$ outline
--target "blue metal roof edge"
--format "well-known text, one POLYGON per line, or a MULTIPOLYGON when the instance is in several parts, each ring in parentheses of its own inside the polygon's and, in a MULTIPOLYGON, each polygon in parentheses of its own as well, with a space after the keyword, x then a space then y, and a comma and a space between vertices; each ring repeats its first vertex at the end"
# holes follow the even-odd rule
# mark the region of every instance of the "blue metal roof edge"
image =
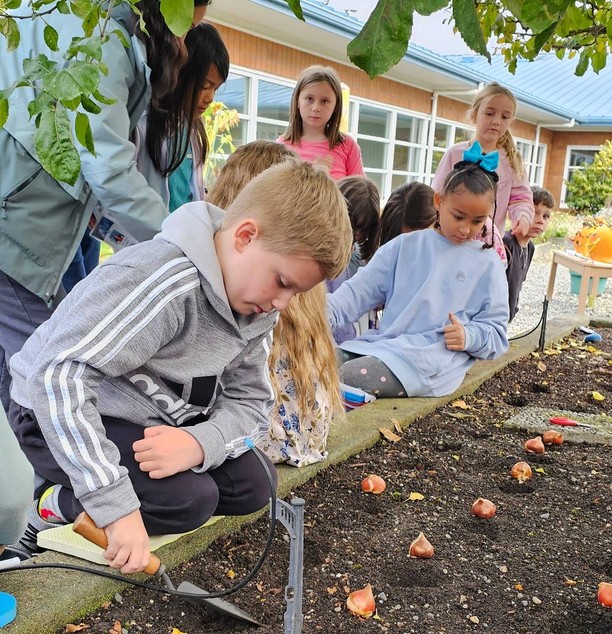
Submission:
MULTIPOLYGON (((421 46, 410 43, 404 56, 404 60, 432 69, 468 83, 474 83, 474 87, 483 81, 498 81, 498 78, 490 76, 486 73, 472 71, 453 59, 448 59, 456 56, 444 56, 421 46)), ((341 36, 353 39, 361 30, 363 22, 347 14, 337 10, 316 0, 301 0, 302 13, 309 23, 341 36)), ((582 116, 563 107, 546 103, 535 96, 513 86, 512 91, 520 101, 539 110, 575 121, 582 126, 609 126, 612 122, 609 118, 582 116)), ((293 12, 285 0, 250 0, 256 4, 295 17, 293 12)))

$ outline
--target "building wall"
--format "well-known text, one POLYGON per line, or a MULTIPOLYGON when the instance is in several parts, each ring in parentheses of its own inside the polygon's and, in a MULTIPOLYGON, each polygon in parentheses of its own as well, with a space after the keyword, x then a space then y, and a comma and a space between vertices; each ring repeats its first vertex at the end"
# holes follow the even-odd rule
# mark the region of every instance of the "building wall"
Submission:
MULTIPOLYGON (((418 113, 432 114, 432 94, 428 91, 379 77, 372 80, 362 71, 352 66, 336 63, 309 53, 284 46, 223 25, 217 25, 230 53, 232 64, 295 81, 304 68, 313 64, 329 65, 337 70, 343 82, 349 86, 352 96, 388 104, 418 113)), ((558 131, 540 129, 540 142, 548 145, 544 175, 544 186, 560 201, 568 145, 600 145, 612 136, 611 134, 568 130, 558 131)), ((466 112, 470 104, 446 97, 439 97, 437 117, 464 125, 469 123, 466 112)), ((516 119, 511 128, 512 135, 532 142, 536 135, 536 125, 516 119)))
POLYGON ((549 157, 547 161, 545 176, 545 186, 550 189, 557 201, 560 201, 562 188, 565 175, 564 173, 568 146, 600 146, 606 141, 612 139, 612 133, 606 132, 571 131, 569 130, 563 130, 549 131, 551 139, 549 142, 549 157))

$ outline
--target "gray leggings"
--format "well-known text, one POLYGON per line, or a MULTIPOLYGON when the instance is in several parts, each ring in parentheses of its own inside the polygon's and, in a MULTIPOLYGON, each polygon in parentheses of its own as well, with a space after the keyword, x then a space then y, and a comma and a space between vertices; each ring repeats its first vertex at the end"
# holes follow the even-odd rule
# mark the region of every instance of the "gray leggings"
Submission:
POLYGON ((344 351, 338 348, 336 350, 340 379, 342 383, 362 390, 374 395, 378 398, 390 398, 405 397, 406 393, 402 384, 386 365, 379 359, 373 356, 366 356, 344 351))

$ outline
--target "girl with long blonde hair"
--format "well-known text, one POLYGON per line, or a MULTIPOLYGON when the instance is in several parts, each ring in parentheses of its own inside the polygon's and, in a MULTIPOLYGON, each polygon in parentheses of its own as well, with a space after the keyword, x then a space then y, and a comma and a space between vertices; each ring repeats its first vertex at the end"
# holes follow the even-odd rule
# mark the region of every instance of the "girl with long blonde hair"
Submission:
MULTIPOLYGON (((260 447, 274 463, 285 462, 298 468, 327 458, 326 444, 332 418, 345 415, 340 393, 336 356, 327 317, 325 284, 322 283, 305 293, 296 294, 280 314, 279 320, 273 332, 273 343, 269 358, 271 382, 275 398, 275 405, 272 411, 269 437, 260 443, 260 447)), ((222 208, 229 205, 247 183, 261 172, 275 164, 298 157, 292 149, 281 144, 259 140, 241 146, 231 155, 210 192, 207 201, 222 208)))
MULTIPOLYGON (((499 177, 493 221, 500 235, 504 235, 506 220, 510 218, 512 234, 527 236, 534 216, 533 197, 524 164, 509 128, 515 118, 517 102, 515 97, 511 91, 498 83, 492 82, 479 91, 468 111, 469 120, 475 125, 474 140, 458 143, 446 151, 436 171, 432 185, 436 192, 441 193, 445 178, 455 164, 461 160, 464 151, 474 144, 482 155, 482 161, 487 154, 498 152, 499 162, 496 171, 499 177)), ((501 241, 496 238, 496 248, 501 241)))

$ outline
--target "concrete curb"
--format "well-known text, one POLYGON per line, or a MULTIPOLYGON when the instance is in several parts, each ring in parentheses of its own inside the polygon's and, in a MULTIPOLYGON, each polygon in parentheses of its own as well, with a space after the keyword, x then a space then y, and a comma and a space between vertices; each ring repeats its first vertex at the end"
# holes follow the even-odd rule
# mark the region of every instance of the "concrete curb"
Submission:
MULTIPOLYGON (((441 398, 385 399, 351 412, 344 421, 333 426, 328 443, 329 456, 327 461, 299 469, 283 466, 279 468, 279 497, 286 497, 299 486, 310 480, 320 471, 374 445, 380 438, 379 425, 391 427, 390 419, 394 418, 404 427, 460 396, 474 392, 481 384, 510 363, 528 354, 538 347, 539 331, 511 343, 509 351, 499 360, 487 362, 478 362, 473 366, 459 390, 453 395, 441 398)), ((9 634, 52 634, 68 622, 78 622, 79 618, 95 609, 126 586, 122 583, 90 575, 58 569, 42 569, 38 571, 27 571, 4 573, 0 576, 0 590, 14 594, 18 601, 18 617, 14 623, 3 628, 9 634)), ((160 549, 157 553, 168 568, 172 579, 172 568, 192 558, 220 536, 237 531, 244 524, 255 520, 260 514, 222 519, 211 526, 196 532, 160 549)), ((548 344, 570 334, 574 328, 590 324, 587 316, 570 314, 548 322, 546 340, 548 344)), ((38 564, 68 563, 109 570, 65 555, 48 551, 36 558, 38 564)), ((596 326, 612 326, 612 322, 598 318, 596 326)))

